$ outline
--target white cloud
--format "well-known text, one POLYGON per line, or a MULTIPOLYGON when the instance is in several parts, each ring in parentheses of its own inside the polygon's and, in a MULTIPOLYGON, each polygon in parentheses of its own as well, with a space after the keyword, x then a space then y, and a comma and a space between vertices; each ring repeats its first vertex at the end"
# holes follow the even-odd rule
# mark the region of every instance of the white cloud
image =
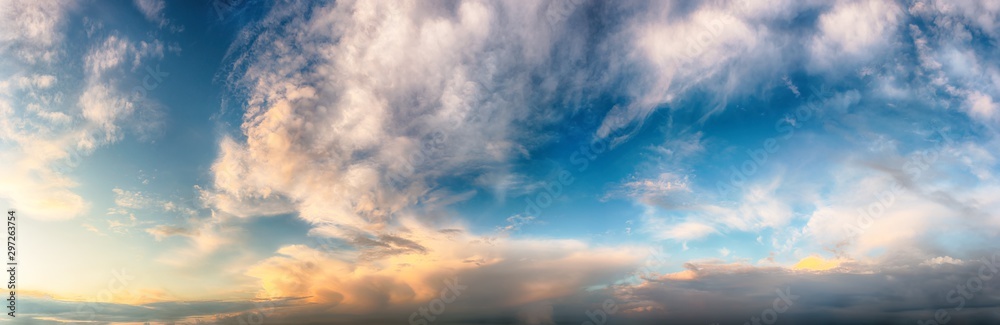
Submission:
POLYGON ((837 1, 832 10, 822 14, 819 19, 819 34, 815 36, 809 46, 812 69, 825 72, 835 72, 842 69, 844 65, 851 66, 880 57, 888 50, 893 49, 904 11, 895 2, 877 1, 837 1))
MULTIPOLYGON (((735 1, 723 6, 705 5, 679 19, 662 19, 667 16, 678 15, 677 10, 684 10, 677 6, 665 3, 651 4, 647 14, 635 18, 625 30, 625 38, 614 45, 625 48, 627 60, 627 64, 636 64, 644 73, 640 75, 637 84, 626 90, 633 99, 628 105, 618 106, 611 110, 604 119, 597 133, 599 137, 613 137, 612 145, 628 139, 634 132, 622 131, 631 128, 637 128, 659 105, 671 103, 690 90, 700 86, 707 80, 718 77, 726 70, 739 69, 739 63, 751 61, 768 51, 762 44, 768 36, 768 31, 748 24, 745 19, 750 13, 749 2, 735 1)), ((727 97, 741 91, 732 82, 741 75, 742 71, 729 71, 722 75, 717 89, 720 102, 715 104, 724 106, 727 97)), ((709 115, 720 107, 709 107, 709 115)))
POLYGON ((953 258, 949 256, 940 256, 933 258, 929 259, 921 263, 921 265, 931 266, 936 265, 949 264, 953 264, 960 265, 964 263, 962 260, 953 258))
POLYGON ((176 236, 186 240, 185 245, 175 247, 154 258, 156 262, 179 269, 200 267, 227 249, 232 250, 240 250, 245 243, 246 238, 243 229, 234 222, 236 218, 231 216, 218 214, 213 211, 211 215, 204 217, 192 216, 180 225, 158 225, 146 228, 145 232, 154 237, 155 240, 160 241, 176 236))
POLYGON ((191 236, 198 235, 198 233, 188 228, 171 226, 163 225, 159 225, 154 227, 146 229, 146 232, 153 236, 157 241, 161 241, 167 237, 176 236, 191 236))
POLYGON ((668 227, 659 235, 660 239, 671 239, 681 241, 685 241, 703 238, 718 231, 710 225, 702 223, 689 221, 668 227))
POLYGON ((42 1, 20 0, 8 0, 0 2, 0 27, 4 32, 0 34, 0 52, 28 63, 49 63, 61 56, 61 51, 57 45, 64 37, 61 31, 66 22, 66 14, 75 8, 75 1, 42 1))
POLYGON ((0 172, 7 178, 0 186, 0 197, 7 200, 9 206, 27 211, 42 218, 64 219, 72 217, 87 209, 87 205, 82 198, 69 190, 77 184, 49 166, 72 156, 66 148, 73 142, 67 135, 61 138, 51 136, 52 129, 61 127, 69 121, 65 111, 50 108, 61 103, 61 99, 52 89, 61 78, 48 71, 22 71, 22 66, 43 65, 48 64, 60 57, 61 49, 56 45, 62 38, 61 32, 67 11, 71 10, 72 4, 53 1, 0 1, 0 26, 5 32, 0 35, 0 54, 7 58, 0 66, 4 73, 0 83, 0 139, 5 140, 0 156, 0 172), (38 100, 26 103, 19 99, 26 95, 38 100), (38 121, 28 118, 38 115, 38 121))
POLYGON ((167 24, 167 20, 163 17, 163 11, 166 5, 165 0, 134 0, 134 3, 137 7, 149 21, 157 23, 162 26, 167 24))
POLYGON ((88 231, 103 236, 105 235, 99 230, 95 227, 89 224, 83 224, 82 227, 88 231))
POLYGON ((506 220, 508 224, 502 227, 498 227, 498 231, 502 234, 509 234, 518 230, 524 225, 531 224, 537 222, 535 217, 531 216, 526 216, 516 215, 507 218, 506 220))
MULTIPOLYGON (((244 46, 254 49, 246 69, 233 72, 230 82, 250 88, 242 129, 246 139, 227 138, 222 141, 220 155, 213 165, 214 185, 205 196, 213 206, 239 209, 237 202, 288 202, 305 220, 341 223, 345 237, 356 231, 376 233, 391 225, 394 216, 430 195, 431 185, 440 176, 482 175, 494 171, 503 175, 510 160, 525 155, 532 145, 525 142, 538 125, 559 116, 559 112, 537 111, 539 97, 529 84, 534 71, 548 69, 550 51, 548 27, 540 18, 521 11, 541 10, 538 3, 508 7, 502 3, 468 1, 457 4, 452 12, 420 2, 346 2, 316 6, 311 21, 293 20, 280 27, 282 33, 268 33, 244 46), (296 44, 294 52, 278 44, 296 44)), ((273 11, 265 25, 288 18, 291 12, 315 4, 303 2, 273 11)), ((239 216, 246 211, 227 211, 239 216)))
POLYGON ((802 231, 803 238, 795 246, 815 249, 831 249, 841 256, 859 259, 878 251, 895 259, 921 261, 936 257, 943 253, 962 254, 967 248, 942 248, 937 243, 941 238, 959 234, 969 243, 988 242, 998 228, 997 218, 990 211, 997 206, 999 200, 982 194, 996 188, 995 181, 985 176, 979 182, 977 176, 985 165, 993 165, 978 147, 956 142, 928 150, 917 150, 904 157, 883 153, 877 157, 858 158, 873 161, 863 165, 845 164, 832 171, 837 180, 826 188, 823 195, 816 196, 815 207, 802 231), (968 163, 964 156, 984 157, 984 165, 968 163), (913 163, 919 157, 936 157, 913 163), (966 176, 973 182, 964 181, 966 176), (967 175, 958 178, 952 175, 967 175))
POLYGON ((152 204, 153 200, 147 197, 140 192, 127 191, 119 188, 115 188, 112 190, 115 195, 114 202, 118 207, 132 209, 144 209, 152 204))
POLYGON ((997 30, 997 18, 1000 18, 1000 4, 993 1, 961 0, 957 1, 935 0, 920 0, 913 3, 909 9, 910 13, 926 17, 933 17, 933 23, 939 27, 948 29, 962 40, 967 40, 971 38, 971 30, 981 31, 994 38, 1000 36, 997 30))
MULTIPOLYGON (((402 221, 410 231, 398 235, 406 241, 421 243, 426 249, 385 256, 365 262, 358 262, 355 253, 339 251, 324 251, 301 245, 282 246, 275 256, 259 262, 247 271, 247 275, 260 279, 263 285, 260 297, 308 296, 308 301, 317 305, 306 313, 373 312, 406 312, 436 297, 443 287, 441 279, 457 277, 459 283, 469 287, 460 298, 463 312, 494 312, 498 305, 531 310, 538 304, 576 294, 581 287, 612 282, 637 268, 642 255, 638 248, 626 247, 613 248, 591 247, 576 240, 524 240, 501 238, 486 243, 455 224, 449 228, 462 230, 445 234, 436 229, 423 227, 420 222, 408 218, 402 221), (499 274, 518 281, 496 281, 499 274)), ((550 316, 535 313, 533 317, 550 316)))
POLYGON ((966 105, 969 114, 973 117, 986 122, 993 122, 997 120, 997 114, 1000 110, 1000 106, 989 96, 977 91, 975 91, 968 95, 966 105))
POLYGON ((687 175, 680 175, 673 173, 662 173, 654 179, 634 179, 624 183, 617 188, 612 190, 604 196, 604 200, 616 197, 625 197, 647 205, 657 206, 666 209, 685 209, 690 207, 688 206, 691 192, 691 182, 687 175))
POLYGON ((143 118, 136 118, 136 112, 156 111, 155 105, 148 102, 138 106, 135 96, 126 95, 120 88, 124 72, 133 73, 139 64, 153 57, 162 57, 162 45, 157 41, 135 43, 114 35, 102 39, 96 44, 81 43, 76 45, 88 49, 84 58, 65 57, 63 43, 66 15, 74 9, 75 3, 54 1, 0 1, 0 28, 10 31, 0 35, 0 53, 6 58, 0 65, 4 77, 0 81, 0 139, 4 140, 2 147, 0 172, 9 177, 0 187, 0 195, 10 206, 30 211, 32 216, 42 219, 69 219, 84 213, 90 208, 88 202, 73 190, 78 184, 66 175, 87 155, 97 148, 119 141, 124 135, 123 124, 134 122, 129 127, 139 131, 140 136, 155 128, 157 121, 145 120, 149 117, 156 118, 158 114, 140 114, 143 118), (83 71, 82 77, 70 67, 81 67, 83 71), (67 94, 81 94, 76 99, 67 94))

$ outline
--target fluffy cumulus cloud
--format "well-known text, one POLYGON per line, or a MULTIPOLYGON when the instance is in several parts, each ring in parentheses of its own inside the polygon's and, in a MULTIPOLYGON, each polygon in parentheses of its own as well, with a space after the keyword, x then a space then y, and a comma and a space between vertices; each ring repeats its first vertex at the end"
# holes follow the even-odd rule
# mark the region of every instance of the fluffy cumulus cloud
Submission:
POLYGON ((296 245, 283 247, 276 256, 260 262, 248 271, 248 275, 259 278, 268 297, 302 296, 316 305, 286 312, 301 317, 308 313, 320 316, 324 313, 363 314, 380 311, 396 313, 404 317, 436 298, 455 280, 463 288, 453 309, 458 311, 452 317, 491 314, 501 317, 513 311, 527 309, 574 294, 582 286, 612 283, 630 272, 643 255, 638 250, 591 247, 582 242, 573 240, 522 240, 500 239, 490 240, 474 236, 463 230, 447 232, 421 227, 415 220, 407 224, 409 231, 392 237, 383 236, 382 243, 357 253, 349 253, 339 250, 325 250, 296 245), (379 253, 381 257, 366 263, 359 255, 379 253), (511 283, 505 279, 518 279, 511 283), (386 254, 390 249, 396 254, 386 254))
POLYGON ((887 51, 896 47, 900 30, 904 29, 901 23, 904 6, 894 2, 872 1, 841 1, 833 4, 833 8, 821 14, 818 20, 818 31, 809 44, 812 68, 823 71, 831 71, 846 65, 851 66, 863 62, 869 62, 884 55, 887 51))
POLYGON ((264 211, 284 200, 307 221, 337 223, 336 236, 370 234, 393 229, 392 216, 435 195, 431 190, 446 178, 468 178, 487 173, 503 173, 510 161, 528 156, 529 150, 540 143, 531 136, 538 128, 565 114, 545 107, 554 100, 534 90, 531 83, 552 73, 553 35, 538 15, 540 3, 511 6, 473 1, 431 6, 409 2, 391 4, 355 2, 317 5, 302 2, 272 11, 262 24, 270 30, 236 44, 257 55, 238 59, 246 64, 231 75, 231 84, 250 89, 240 136, 223 139, 220 156, 212 168, 215 179, 213 191, 205 195, 216 205, 234 207, 232 214, 247 215, 231 202, 258 203, 264 211), (292 14, 300 9, 313 12, 309 21, 292 14))

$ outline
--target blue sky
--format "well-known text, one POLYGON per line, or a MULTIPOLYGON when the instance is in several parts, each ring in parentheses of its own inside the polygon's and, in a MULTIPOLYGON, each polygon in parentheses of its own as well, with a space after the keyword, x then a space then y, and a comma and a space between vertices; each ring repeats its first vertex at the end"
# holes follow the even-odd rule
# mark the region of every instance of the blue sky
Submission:
POLYGON ((255 316, 275 324, 350 323, 462 323, 576 324, 609 301, 621 309, 603 309, 610 323, 740 323, 772 312, 783 323, 824 317, 832 322, 910 322, 934 319, 938 310, 970 323, 996 321, 999 286, 976 273, 996 254, 1000 227, 997 126, 1000 121, 997 4, 987 1, 675 1, 397 2, 223 1, 0 1, 0 145, 0 201, 21 215, 21 315, 13 323, 89 321, 114 324, 229 324, 255 316), (469 286, 443 313, 420 315, 451 279, 469 286), (980 278, 984 288, 962 298, 976 308, 958 307, 950 288, 980 278), (776 289, 802 293, 786 312, 771 305, 776 289))

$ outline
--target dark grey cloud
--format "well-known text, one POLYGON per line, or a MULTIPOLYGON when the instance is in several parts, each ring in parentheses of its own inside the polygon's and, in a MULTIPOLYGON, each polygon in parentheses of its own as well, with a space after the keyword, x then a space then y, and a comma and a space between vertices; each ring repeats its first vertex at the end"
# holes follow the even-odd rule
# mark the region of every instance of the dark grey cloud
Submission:
MULTIPOLYGON (((512 268, 531 270, 532 264, 514 261, 491 266, 474 273, 465 274, 458 283, 468 287, 433 323, 438 324, 478 324, 491 323, 524 324, 527 319, 544 319, 547 324, 580 324, 589 320, 588 313, 599 318, 605 304, 613 304, 615 313, 605 313, 607 324, 743 324, 777 309, 777 324, 907 324, 934 319, 936 313, 945 313, 952 324, 994 324, 1000 321, 1000 254, 984 254, 979 260, 971 259, 961 264, 931 264, 863 271, 821 273, 797 272, 780 269, 730 265, 689 265, 699 276, 689 280, 655 280, 633 285, 607 283, 602 289, 573 293, 554 299, 513 304, 495 299, 516 296, 518 288, 507 283, 512 268), (543 310, 544 317, 534 318, 525 314, 543 310)), ((263 305, 259 302, 170 302, 139 305, 99 304, 101 311, 92 319, 98 322, 172 322, 195 316, 212 316, 202 319, 207 324, 238 324, 241 318, 264 316, 264 324, 400 324, 427 302, 386 307, 382 312, 363 314, 330 313, 325 307, 290 298, 263 305)), ((95 306, 82 302, 62 302, 49 299, 25 298, 19 306, 25 310, 23 320, 42 315, 67 320, 85 320, 87 316, 76 312, 95 306)), ((611 270, 605 275, 594 274, 599 279, 609 280, 621 275, 624 270, 611 270)), ((547 281, 559 281, 558 276, 547 281)))
POLYGON ((138 322, 167 323, 185 320, 191 317, 205 317, 214 318, 221 315, 230 315, 260 313, 272 313, 276 310, 293 305, 301 298, 284 298, 256 301, 181 301, 159 302, 135 305, 101 302, 71 301, 62 301, 44 297, 27 296, 18 298, 18 313, 14 320, 18 323, 33 324, 52 322, 64 324, 68 322, 81 322, 103 324, 122 322, 138 322))

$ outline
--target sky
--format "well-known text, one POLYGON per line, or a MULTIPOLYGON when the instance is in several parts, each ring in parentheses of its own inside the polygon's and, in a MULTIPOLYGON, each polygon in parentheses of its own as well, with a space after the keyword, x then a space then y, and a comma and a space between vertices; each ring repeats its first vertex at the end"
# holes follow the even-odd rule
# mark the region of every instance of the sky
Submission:
POLYGON ((17 212, 17 312, 0 320, 12 324, 899 324, 994 324, 1000 321, 1000 169, 1000 2, 964 0, 475 1, 307 1, 209 0, 60 1, 0 0, 0 206, 17 212))

